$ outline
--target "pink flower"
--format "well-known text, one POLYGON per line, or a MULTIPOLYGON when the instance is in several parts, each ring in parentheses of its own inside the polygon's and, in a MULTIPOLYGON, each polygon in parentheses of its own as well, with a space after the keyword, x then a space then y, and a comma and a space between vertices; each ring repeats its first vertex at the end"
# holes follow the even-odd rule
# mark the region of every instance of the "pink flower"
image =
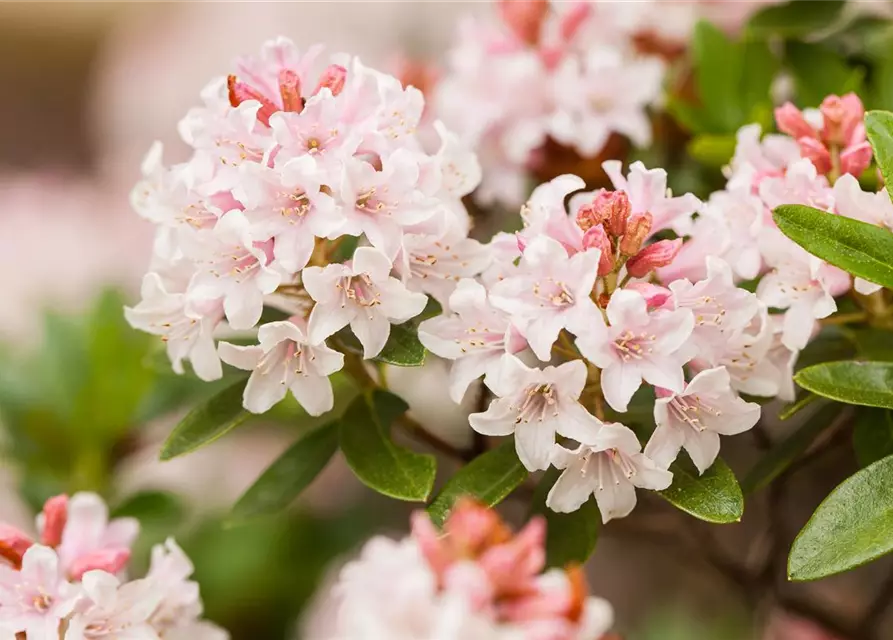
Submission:
POLYGON ((705 212, 693 221, 690 229, 687 233, 687 238, 673 261, 667 266, 658 268, 656 272, 660 282, 667 283, 680 279, 687 279, 693 281, 701 280, 707 277, 706 260, 708 256, 723 255, 733 246, 731 233, 725 218, 705 212))
POLYGON ((800 150, 796 142, 787 136, 774 134, 767 135, 761 138, 761 128, 759 124, 744 125, 737 133, 737 142, 734 155, 730 164, 731 173, 727 187, 729 191, 743 190, 757 193, 762 180, 768 177, 782 177, 788 166, 800 159, 800 150))
POLYGON ((40 545, 33 545, 23 555, 21 571, 0 564, 0 630, 8 630, 11 634, 24 633, 29 640, 58 640, 61 623, 73 610, 80 596, 79 589, 66 581, 56 553, 50 548, 40 545))
POLYGON ((472 428, 487 436, 504 436, 514 434, 517 453, 524 466, 531 471, 546 469, 549 465, 550 452, 555 445, 555 433, 579 440, 591 437, 601 424, 578 401, 586 381, 587 373, 584 363, 579 360, 568 362, 558 367, 529 368, 512 355, 504 355, 499 372, 488 375, 485 383, 497 397, 490 405, 486 412, 473 414, 468 418, 472 428))
POLYGON ((830 209, 833 202, 833 193, 825 177, 818 174, 815 166, 808 159, 801 159, 789 165, 783 177, 767 177, 760 182, 758 192, 765 205, 771 209, 784 204, 802 204, 825 210, 830 209))
POLYGON ((554 511, 565 513, 578 510, 592 495, 596 499, 604 524, 613 519, 627 516, 636 505, 636 487, 661 491, 671 485, 673 475, 641 452, 641 447, 634 433, 626 427, 617 423, 604 424, 588 439, 582 440, 576 449, 570 450, 558 445, 553 450, 552 464, 564 470, 547 495, 547 506, 554 511))
POLYGON ((452 313, 427 320, 419 324, 418 335, 423 345, 434 354, 454 361, 450 371, 450 397, 457 403, 461 401, 470 383, 482 375, 497 375, 504 354, 518 352, 526 347, 526 342, 511 322, 508 315, 492 306, 489 301, 486 289, 474 280, 462 279, 449 299, 449 309, 452 313))
MULTIPOLYGON (((14 568, 19 569, 25 552, 35 543, 28 535, 16 528, 5 524, 0 524, 0 559, 4 560, 14 568)), ((0 566, 4 566, 1 561, 0 566)))
MULTIPOLYGON (((725 260, 733 269, 737 277, 747 280, 756 278, 761 272, 763 264, 760 248, 760 232, 766 226, 772 226, 771 214, 758 196, 753 194, 750 189, 739 189, 714 192, 701 213, 701 217, 708 217, 722 221, 717 223, 727 228, 728 240, 717 247, 713 254, 725 260)), ((696 220, 693 229, 701 231, 696 220)))
POLYGON ((720 448, 720 435, 736 435, 752 428, 760 418, 760 405, 743 401, 731 388, 729 372, 724 368, 720 367, 699 372, 681 393, 663 395, 659 391, 654 410, 656 428, 645 449, 645 454, 661 466, 667 467, 675 460, 681 448, 685 448, 695 465, 702 474, 714 463, 720 448))
POLYGON ((389 276, 391 264, 385 253, 370 247, 361 247, 355 251, 352 265, 330 264, 324 268, 310 267, 303 271, 303 285, 316 303, 309 316, 308 337, 310 344, 318 344, 348 324, 363 346, 365 358, 372 358, 380 353, 390 334, 390 323, 400 324, 421 313, 428 301, 425 295, 408 291, 400 281, 389 276))
POLYGON ((662 240, 643 248, 629 259, 626 264, 627 271, 632 277, 641 278, 646 276, 654 270, 671 264, 678 254, 683 245, 683 238, 679 238, 672 240, 662 240))
POLYGON ((570 194, 585 188, 585 182, 577 176, 568 174, 559 176, 548 182, 536 187, 520 212, 525 228, 517 235, 526 246, 540 236, 548 236, 562 245, 570 256, 584 250, 583 239, 584 231, 569 214, 565 206, 565 198, 570 194))
POLYGON ((691 216, 702 206, 700 200, 690 193, 676 197, 672 197, 667 187, 667 175, 665 170, 660 168, 648 170, 640 161, 630 164, 627 176, 623 177, 621 161, 606 161, 602 166, 610 178, 615 189, 625 191, 630 201, 632 215, 649 213, 652 217, 651 234, 667 229, 672 229, 678 233, 683 234, 689 229, 691 216))
POLYGON ((244 392, 244 407, 254 413, 264 413, 284 398, 290 390, 298 402, 311 416, 317 416, 332 410, 334 399, 332 387, 328 376, 343 368, 343 355, 329 348, 323 343, 315 345, 309 343, 306 334, 306 322, 297 317, 288 321, 274 322, 262 325, 258 332, 259 346, 239 346, 224 342, 219 345, 220 356, 227 363, 238 368, 252 372, 244 392))
POLYGON ((682 367, 691 357, 688 349, 684 347, 692 334, 694 323, 692 311, 684 309, 648 311, 645 299, 640 293, 630 290, 619 290, 612 295, 606 310, 609 325, 605 325, 598 316, 583 327, 577 329, 577 346, 583 355, 602 370, 601 385, 606 400, 615 411, 625 412, 630 399, 643 381, 653 385, 677 391, 682 391, 684 380, 682 367))
POLYGON ((158 605, 164 593, 148 580, 137 580, 123 584, 112 575, 103 571, 90 571, 84 575, 82 583, 85 599, 79 603, 69 622, 65 635, 65 640, 82 640, 104 638, 111 640, 121 638, 148 639, 157 637, 156 632, 147 620, 158 605))
POLYGON ((558 242, 548 237, 537 237, 526 247, 516 270, 490 288, 490 298, 493 305, 515 317, 524 336, 539 359, 545 362, 550 360, 552 347, 562 329, 584 326, 592 316, 598 316, 598 311, 590 297, 597 276, 600 254, 598 250, 590 249, 570 257, 558 242))

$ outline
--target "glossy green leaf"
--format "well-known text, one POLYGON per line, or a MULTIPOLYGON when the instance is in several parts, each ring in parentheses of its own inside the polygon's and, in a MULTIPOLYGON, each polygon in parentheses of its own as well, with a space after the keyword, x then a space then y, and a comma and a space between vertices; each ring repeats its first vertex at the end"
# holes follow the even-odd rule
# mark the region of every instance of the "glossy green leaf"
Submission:
POLYGON ((841 404, 833 403, 821 408, 806 419, 805 423, 785 439, 776 443, 762 457, 745 477, 741 484, 741 488, 745 494, 750 494, 766 486, 780 475, 801 455, 806 452, 819 436, 832 425, 843 408, 841 404))
POLYGON ((780 420, 784 421, 789 419, 799 413, 813 402, 819 399, 819 397, 811 393, 806 393, 797 400, 783 407, 778 416, 780 420))
POLYGON ((338 448, 338 424, 333 422, 312 431, 299 439, 265 470, 255 483, 244 493, 233 508, 233 517, 239 519, 276 513, 285 508, 310 484, 325 467, 338 448))
MULTIPOLYGON (((426 352, 418 337, 417 328, 411 323, 391 326, 389 338, 379 355, 371 360, 397 366, 412 367, 424 365, 426 352)), ((348 327, 336 333, 338 341, 348 350, 358 354, 363 354, 362 345, 348 327)))
POLYGON ((167 460, 193 451, 218 439, 250 417, 250 413, 243 409, 242 398, 247 381, 247 377, 228 387, 191 410, 172 431, 163 445, 160 456, 161 460, 167 460))
POLYGON ((419 454, 395 444, 390 437, 390 426, 409 408, 403 400, 391 393, 381 390, 376 390, 354 400, 340 420, 340 446, 349 465, 360 480, 369 487, 385 495, 398 499, 410 501, 425 501, 432 490, 436 472, 436 461, 433 455, 419 454))
POLYGON ((546 548, 547 564, 551 567, 561 567, 571 564, 584 564, 592 553, 597 542, 601 524, 601 515, 595 501, 592 497, 576 511, 569 513, 557 513, 548 508, 545 504, 549 491, 561 473, 553 467, 546 471, 537 486, 532 502, 532 513, 544 516, 547 524, 546 548))
POLYGON ((749 121, 762 121, 755 115, 764 110, 768 111, 769 125, 772 121, 772 105, 771 88, 780 68, 780 63, 771 50, 768 43, 764 40, 751 39, 741 42, 743 60, 740 92, 742 108, 749 121))
POLYGON ((528 473, 518 458, 513 440, 508 440, 479 456, 464 466, 447 482, 428 508, 432 520, 438 525, 442 524, 456 500, 465 495, 473 497, 488 506, 493 506, 499 503, 527 478, 528 473))
POLYGON ((833 25, 838 19, 845 4, 842 0, 793 0, 784 4, 769 6, 755 13, 748 23, 747 30, 754 35, 767 36, 772 35, 786 37, 797 37, 806 35, 833 25))
POLYGON ((821 396, 849 404, 869 406, 893 409, 893 363, 854 361, 841 361, 820 364, 808 367, 795 374, 794 379, 798 385, 821 396))
POLYGON ((741 489, 734 474, 720 457, 701 477, 687 455, 681 454, 670 468, 674 475, 673 484, 666 490, 659 492, 662 497, 681 510, 699 519, 714 523, 730 523, 739 521, 743 515, 744 501, 741 489))
POLYGON ((791 580, 800 581, 816 580, 860 566, 888 553, 893 549, 893 455, 878 461, 856 473, 834 489, 818 508, 793 543, 788 562, 788 575, 791 580))
POLYGON ((893 185, 893 113, 886 111, 869 111, 865 117, 866 134, 874 152, 874 157, 886 184, 893 185))
POLYGON ((696 82, 699 96, 710 119, 720 126, 722 131, 734 131, 743 119, 742 105, 739 99, 740 95, 739 84, 742 73, 743 56, 740 47, 729 39, 722 30, 706 21, 699 21, 695 28, 693 44, 694 63, 696 70, 696 82))
POLYGON ((865 467, 881 459, 893 454, 893 413, 887 410, 872 408, 865 408, 860 410, 855 423, 853 434, 853 446, 859 465, 865 467))
POLYGON ((893 287, 893 234, 889 230, 846 217, 821 211, 810 207, 799 205, 785 205, 776 208, 773 215, 780 230, 812 254, 854 275, 887 287, 893 287))

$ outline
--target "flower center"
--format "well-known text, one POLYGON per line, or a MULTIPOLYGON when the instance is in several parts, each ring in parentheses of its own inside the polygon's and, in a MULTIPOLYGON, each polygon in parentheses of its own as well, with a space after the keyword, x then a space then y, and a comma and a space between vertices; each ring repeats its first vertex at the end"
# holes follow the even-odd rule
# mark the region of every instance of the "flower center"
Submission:
POLYGON ((640 360, 654 351, 651 346, 657 337, 651 334, 643 333, 636 334, 628 330, 624 330, 614 341, 615 348, 623 361, 627 362, 631 360, 640 360))
POLYGON ((693 307, 696 309, 695 320, 697 326, 705 326, 722 327, 726 313, 724 306, 720 300, 711 296, 705 295, 695 301, 693 307))
MULTIPOLYGON (((279 212, 283 217, 292 218, 302 218, 310 211, 310 199, 303 190, 299 189, 291 193, 282 193, 278 194, 280 198, 286 200, 286 204, 279 208, 279 212)), ((296 220, 289 220, 293 225, 296 220)))
POLYGON ((537 282, 533 284, 533 293, 535 297, 546 302, 549 305, 560 309, 571 306, 575 303, 575 298, 566 285, 560 281, 555 281, 550 278, 545 283, 537 282))
POLYGON ((553 384, 549 383, 529 385, 523 394, 523 399, 520 406, 516 408, 517 412, 515 423, 528 423, 534 420, 542 422, 550 415, 555 418, 558 414, 558 398, 553 384))
POLYGON ((32 605, 35 610, 41 613, 47 612, 53 606, 53 597, 48 594, 42 592, 33 596, 32 601, 32 605))
POLYGON ((380 293, 368 274, 363 273, 355 276, 346 276, 341 278, 335 286, 342 291, 343 298, 342 307, 349 303, 348 302, 369 308, 374 307, 380 304, 380 293))

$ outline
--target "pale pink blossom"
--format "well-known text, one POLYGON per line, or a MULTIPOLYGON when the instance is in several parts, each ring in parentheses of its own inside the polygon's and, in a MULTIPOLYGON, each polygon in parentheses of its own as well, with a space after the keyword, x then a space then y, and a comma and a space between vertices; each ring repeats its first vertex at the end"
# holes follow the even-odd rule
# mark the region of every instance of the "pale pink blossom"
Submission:
MULTIPOLYGON (((719 218, 723 227, 727 228, 725 242, 720 241, 713 254, 724 259, 731 267, 738 278, 748 280, 756 278, 764 267, 760 248, 760 234, 763 228, 772 225, 771 214, 760 198, 748 189, 739 189, 713 192, 701 213, 701 217, 719 218)), ((696 221, 693 226, 703 234, 696 221)))
POLYGON ((668 265, 657 269, 656 272, 659 282, 668 283, 680 279, 687 279, 693 281, 701 280, 707 277, 706 260, 707 256, 724 255, 734 244, 731 232, 725 218, 707 213, 694 219, 686 235, 686 239, 673 261, 668 265))
POLYGON ((497 397, 485 412, 473 414, 469 417, 470 424, 477 432, 490 436, 504 436, 514 434, 516 447, 521 462, 531 471, 545 469, 549 466, 550 451, 555 445, 555 433, 578 440, 589 438, 599 429, 601 423, 578 402, 587 378, 586 365, 580 360, 568 362, 557 367, 529 368, 513 355, 505 355, 497 372, 487 376, 485 383, 497 397))
POLYGON ((814 165, 808 159, 800 159, 788 166, 784 175, 780 177, 766 177, 760 182, 758 190, 759 195, 768 208, 773 209, 781 205, 790 204, 802 204, 828 211, 833 205, 833 192, 826 178, 818 174, 814 165))
POLYGON ((768 177, 781 177, 789 165, 800 159, 800 151, 797 143, 788 136, 775 134, 763 136, 759 124, 749 124, 740 128, 736 134, 737 141, 735 152, 730 164, 727 189, 731 191, 742 189, 756 193, 762 180, 768 177))
POLYGON ((261 326, 258 332, 258 346, 242 346, 221 342, 218 348, 222 360, 235 367, 252 372, 244 391, 243 401, 245 408, 254 413, 263 413, 282 400, 289 390, 301 406, 312 416, 318 416, 332 409, 334 401, 332 386, 328 376, 343 368, 343 355, 322 344, 309 344, 306 332, 306 321, 298 318, 293 318, 287 321, 273 322, 261 326))
POLYGON ((690 309, 659 310, 648 312, 645 298, 640 293, 630 290, 619 290, 612 295, 606 310, 608 326, 597 315, 582 328, 576 330, 578 348, 583 355, 602 370, 601 383, 606 401, 617 411, 626 411, 628 402, 643 382, 680 392, 684 382, 682 367, 693 356, 686 346, 694 327, 694 317, 690 309))
POLYGON ((547 495, 547 506, 554 511, 565 513, 578 510, 591 496, 595 497, 604 522, 627 516, 636 506, 636 488, 663 490, 671 485, 673 474, 641 452, 641 446, 633 431, 616 422, 602 425, 589 439, 583 440, 577 448, 570 450, 558 445, 553 448, 552 464, 564 470, 547 495))
POLYGON ((681 394, 663 393, 659 390, 654 410, 656 428, 645 448, 645 455, 665 468, 676 459, 681 447, 687 451, 695 465, 702 474, 713 464, 720 450, 720 435, 736 435, 753 427, 759 419, 761 410, 758 404, 744 401, 732 390, 728 371, 723 366, 699 372, 685 387, 681 394))
POLYGON ((399 324, 421 313, 428 301, 425 295, 408 291, 400 281, 390 276, 391 262, 383 252, 370 247, 357 248, 352 264, 331 264, 325 267, 309 267, 303 271, 303 285, 316 303, 309 317, 308 337, 311 344, 318 344, 348 324, 363 346, 365 358, 371 358, 379 354, 387 341, 392 323, 399 324))
POLYGON ((570 194, 585 188, 585 182, 577 176, 565 174, 535 188, 520 213, 525 228, 516 235, 525 246, 541 236, 548 236, 562 245, 570 256, 584 250, 583 241, 584 231, 569 214, 565 206, 565 198, 570 194))
POLYGON ((90 571, 83 576, 82 583, 85 598, 79 603, 68 624, 63 640, 91 640, 103 638, 110 640, 156 640, 159 636, 147 620, 159 603, 164 594, 148 580, 136 580, 122 584, 116 577, 103 571, 90 571))
POLYGON ((454 361, 450 371, 450 395, 455 402, 460 402, 472 381, 483 375, 494 375, 498 372, 503 355, 516 353, 525 348, 526 342, 511 322, 509 315, 497 309, 490 303, 486 289, 476 281, 469 279, 462 279, 448 301, 450 313, 421 322, 418 331, 419 339, 428 350, 437 355, 454 361))
POLYGON ((597 309, 590 297, 597 275, 600 253, 595 248, 569 256, 563 247, 554 239, 540 236, 525 247, 518 268, 490 288, 490 300, 494 306, 512 315, 537 357, 544 362, 550 360, 552 347, 562 329, 585 326, 590 318, 599 316, 597 309))

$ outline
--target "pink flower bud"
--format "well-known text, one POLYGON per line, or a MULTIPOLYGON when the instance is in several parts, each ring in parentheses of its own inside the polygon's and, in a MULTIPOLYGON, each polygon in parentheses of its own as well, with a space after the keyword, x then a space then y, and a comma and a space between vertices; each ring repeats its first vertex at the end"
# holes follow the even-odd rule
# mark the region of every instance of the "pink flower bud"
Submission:
POLYGON ((652 217, 650 213, 643 213, 632 216, 628 221, 626 225, 626 229, 620 244, 620 252, 624 255, 629 256, 633 256, 637 254, 641 248, 643 243, 650 233, 652 225, 652 217))
POLYGON ((584 249, 596 248, 600 251, 600 255, 598 269, 598 275, 602 276, 611 272, 614 268, 615 263, 613 247, 602 225, 600 224, 591 228, 584 234, 582 242, 584 249))
POLYGON ((536 45, 539 40, 541 27, 548 14, 549 4, 547 0, 500 0, 498 5, 502 19, 519 40, 529 45, 536 45))
POLYGON ((257 120, 269 127, 269 118, 279 110, 277 106, 255 89, 249 85, 238 81, 235 75, 229 75, 227 79, 228 95, 231 106, 237 107, 242 103, 246 101, 253 100, 260 102, 261 106, 257 113, 257 120))
POLYGON ((320 77, 318 85, 315 90, 313 95, 317 95, 322 88, 328 88, 332 92, 333 96, 339 95, 343 89, 346 81, 347 70, 343 66, 332 64, 327 67, 323 72, 320 77))
POLYGON ((871 163, 873 154, 870 144, 865 141, 847 148, 840 154, 840 169, 842 174, 850 174, 859 177, 871 163))
POLYGON ((22 560, 25 553, 34 543, 26 534, 15 528, 8 525, 0 524, 0 559, 4 559, 10 563, 15 569, 20 569, 22 560))
POLYGON ((775 119, 779 130, 797 139, 805 137, 812 138, 816 137, 816 132, 810 124, 805 119, 802 112, 791 103, 789 101, 775 110, 775 119))
POLYGON ((822 136, 826 143, 831 143, 841 146, 848 145, 857 125, 861 124, 864 113, 864 108, 860 99, 855 94, 851 93, 842 98, 835 95, 829 95, 823 101, 820 107, 824 120, 822 136))
POLYGON ((284 69, 279 72, 279 87, 284 111, 300 113, 304 107, 304 101, 301 95, 300 77, 293 71, 288 69, 284 69))
POLYGON ((100 570, 114 575, 121 571, 126 565, 130 558, 131 553, 129 549, 123 548, 118 548, 114 549, 106 549, 87 554, 76 559, 71 567, 69 577, 74 581, 81 580, 84 574, 93 570, 100 570))
POLYGON ((573 5, 571 9, 567 10, 562 17, 559 26, 559 31, 561 39, 566 43, 574 39, 580 28, 586 21, 592 13, 592 5, 588 2, 578 1, 573 5))
POLYGON ((544 518, 538 517, 533 519, 512 539, 504 544, 496 546, 486 551, 480 558, 480 565, 484 570, 493 586, 500 591, 510 591, 541 571, 545 565, 545 548, 546 526, 544 518))
POLYGON ((527 242, 524 238, 520 233, 516 233, 515 236, 518 249, 522 254, 526 247, 527 242))
POLYGON ((844 116, 842 124, 842 132, 845 146, 851 146, 865 141, 866 137, 864 123, 864 117, 865 111, 861 99, 854 93, 849 93, 841 98, 844 109, 844 116))
POLYGON ((645 298, 648 309, 656 309, 666 306, 670 308, 674 308, 672 304, 673 300, 672 292, 667 288, 647 282, 636 282, 627 284, 625 288, 637 291, 645 298))
POLYGON ((804 137, 797 140, 800 147, 801 156, 810 160, 816 168, 818 173, 824 175, 831 171, 832 166, 830 154, 827 148, 817 139, 804 137))
POLYGON ((626 262, 626 266, 629 274, 634 277, 644 277, 654 269, 669 265, 679 253, 683 243, 681 237, 673 240, 661 240, 644 248, 626 262))
POLYGON ((618 237, 623 235, 626 228, 626 223, 631 211, 631 207, 627 194, 622 191, 609 191, 601 189, 596 194, 591 203, 581 206, 578 210, 576 218, 577 224, 583 231, 587 231, 595 225, 604 224, 606 230, 611 236, 618 237))
POLYGON ((475 556, 488 547, 492 545, 506 542, 511 536, 511 532, 495 512, 471 499, 462 499, 455 506, 444 524, 444 531, 450 539, 451 544, 462 551, 466 555, 475 556))
POLYGON ((435 575, 441 577, 453 560, 449 555, 441 535, 437 530, 426 512, 418 511, 411 514, 411 528, 412 536, 435 575))
POLYGON ((64 494, 50 498, 46 501, 43 507, 43 524, 41 536, 41 543, 47 546, 53 547, 57 546, 61 543, 63 531, 66 525, 67 519, 67 514, 68 496, 64 494))

